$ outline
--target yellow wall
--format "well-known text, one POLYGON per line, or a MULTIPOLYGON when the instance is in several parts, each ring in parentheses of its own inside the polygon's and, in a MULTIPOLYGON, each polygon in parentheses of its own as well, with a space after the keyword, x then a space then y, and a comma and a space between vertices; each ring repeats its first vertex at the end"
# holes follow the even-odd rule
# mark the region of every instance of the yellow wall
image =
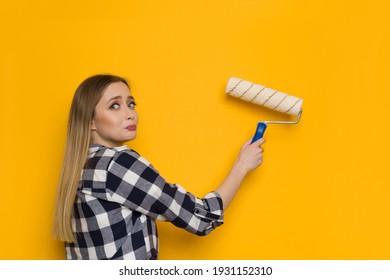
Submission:
POLYGON ((153 1, 129 0, 95 1, 8 1, 2 0, 0 6, 0 123, 1 127, 0 148, 0 211, 1 219, 0 242, 0 259, 63 259, 64 255, 62 244, 51 239, 50 230, 55 188, 64 146, 68 110, 75 88, 87 76, 97 73, 111 73, 125 76, 132 82, 141 118, 139 136, 130 146, 148 158, 169 181, 181 184, 189 191, 200 196, 216 187, 227 173, 242 143, 251 137, 259 120, 285 118, 284 115, 224 96, 224 89, 229 76, 237 76, 304 98, 304 113, 298 126, 270 126, 266 132, 265 163, 247 178, 235 201, 226 213, 225 224, 206 238, 195 237, 166 223, 159 223, 161 259, 390 259, 389 195, 389 176, 390 32, 390 3, 384 0, 359 1, 345 0, 235 0, 153 1))

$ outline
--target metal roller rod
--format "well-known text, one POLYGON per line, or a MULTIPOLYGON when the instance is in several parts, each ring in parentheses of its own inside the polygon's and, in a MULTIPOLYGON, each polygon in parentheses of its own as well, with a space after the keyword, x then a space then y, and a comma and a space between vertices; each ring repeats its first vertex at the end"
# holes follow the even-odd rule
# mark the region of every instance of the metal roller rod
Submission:
POLYGON ((272 121, 274 120, 270 121, 261 121, 267 124, 297 124, 300 120, 302 112, 302 109, 300 109, 299 114, 298 112, 297 119, 294 121, 272 121))

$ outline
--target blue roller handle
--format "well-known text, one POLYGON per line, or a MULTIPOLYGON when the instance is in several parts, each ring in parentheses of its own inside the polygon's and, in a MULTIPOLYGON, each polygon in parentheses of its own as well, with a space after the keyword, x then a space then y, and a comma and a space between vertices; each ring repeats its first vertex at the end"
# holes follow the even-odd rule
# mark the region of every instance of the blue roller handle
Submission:
POLYGON ((257 128, 254 136, 251 143, 252 143, 263 137, 264 132, 267 127, 266 123, 262 122, 259 122, 257 126, 257 128))

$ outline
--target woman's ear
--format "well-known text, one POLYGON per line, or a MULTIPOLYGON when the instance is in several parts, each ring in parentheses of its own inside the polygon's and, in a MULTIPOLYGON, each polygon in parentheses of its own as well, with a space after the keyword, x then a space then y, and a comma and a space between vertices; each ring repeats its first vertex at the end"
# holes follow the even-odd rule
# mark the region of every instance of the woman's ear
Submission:
POLYGON ((91 126, 91 130, 96 130, 95 124, 93 120, 92 119, 91 126))

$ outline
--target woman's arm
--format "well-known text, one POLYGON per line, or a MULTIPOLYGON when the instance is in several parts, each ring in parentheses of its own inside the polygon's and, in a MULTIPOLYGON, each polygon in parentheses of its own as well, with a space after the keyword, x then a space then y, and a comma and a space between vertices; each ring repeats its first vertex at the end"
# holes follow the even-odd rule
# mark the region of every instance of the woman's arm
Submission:
POLYGON ((107 149, 95 163, 96 165, 89 170, 85 170, 83 174, 88 177, 84 181, 82 192, 100 199, 115 202, 155 219, 167 220, 178 226, 198 235, 206 235, 223 223, 223 209, 227 209, 246 174, 260 165, 262 161, 262 148, 258 147, 265 141, 261 139, 252 144, 248 142, 244 144, 234 165, 223 183, 213 192, 206 194, 203 198, 199 198, 188 192, 180 185, 168 183, 153 167, 147 160, 131 150, 115 151, 107 149))
POLYGON ((260 166, 263 161, 263 148, 260 147, 266 140, 262 138, 258 140, 251 144, 250 143, 251 140, 248 140, 242 147, 238 157, 229 173, 226 178, 222 183, 215 191, 220 194, 223 201, 223 209, 226 210, 231 203, 237 192, 241 184, 248 173, 253 170, 260 166))

